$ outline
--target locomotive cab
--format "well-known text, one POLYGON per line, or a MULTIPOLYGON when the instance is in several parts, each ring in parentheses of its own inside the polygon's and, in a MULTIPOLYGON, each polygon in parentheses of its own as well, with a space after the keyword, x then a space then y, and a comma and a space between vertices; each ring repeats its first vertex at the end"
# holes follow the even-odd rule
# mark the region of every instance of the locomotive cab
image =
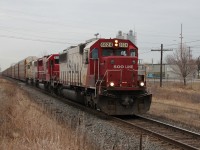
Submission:
POLYGON ((51 81, 55 81, 59 79, 59 55, 57 54, 53 54, 52 56, 47 59, 46 66, 47 73, 46 74, 46 80, 48 81, 53 80, 51 81))
MULTIPOLYGON (((90 53, 90 64, 89 62, 90 68, 90 75, 94 74, 96 84, 102 87, 106 87, 108 89, 112 90, 113 88, 117 89, 128 88, 138 88, 140 89, 145 87, 146 86, 145 77, 145 72, 140 70, 138 70, 138 60, 137 49, 138 48, 134 47, 129 48, 127 43, 123 43, 119 44, 124 46, 119 47, 111 47, 93 48, 90 53), (99 82, 98 84, 96 83, 99 82)), ((114 41, 118 43, 118 39, 114 41)), ((103 43, 105 44, 106 42, 103 43)))
POLYGON ((40 83, 43 84, 44 88, 51 91, 57 87, 54 85, 58 85, 56 84, 59 80, 59 54, 50 54, 52 55, 45 56, 37 60, 37 73, 36 82, 36 86, 39 86, 40 83))

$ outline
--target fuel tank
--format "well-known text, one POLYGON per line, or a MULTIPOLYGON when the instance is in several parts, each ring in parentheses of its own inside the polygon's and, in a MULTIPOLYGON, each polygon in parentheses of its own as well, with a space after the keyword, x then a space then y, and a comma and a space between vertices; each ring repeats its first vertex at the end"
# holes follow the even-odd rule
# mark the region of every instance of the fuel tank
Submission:
POLYGON ((84 96, 80 93, 82 92, 78 92, 73 90, 67 89, 63 89, 62 91, 62 95, 66 98, 76 102, 81 103, 83 104, 84 102, 84 96))

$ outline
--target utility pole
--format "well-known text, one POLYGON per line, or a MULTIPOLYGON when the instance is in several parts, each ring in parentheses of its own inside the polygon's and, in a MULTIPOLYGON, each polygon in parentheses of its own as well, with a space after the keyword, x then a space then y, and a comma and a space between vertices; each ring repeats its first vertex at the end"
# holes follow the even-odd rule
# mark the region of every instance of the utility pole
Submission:
POLYGON ((199 77, 200 67, 200 55, 197 60, 197 66, 198 76, 198 80, 200 76, 199 77))
POLYGON ((182 52, 183 46, 181 45, 183 45, 182 41, 183 37, 182 34, 182 23, 181 26, 181 35, 180 33, 181 37, 180 36, 181 40, 181 44, 180 46, 181 52, 181 60, 182 58, 182 52))
POLYGON ((162 68, 163 62, 162 64, 163 60, 163 51, 172 51, 172 49, 163 49, 163 44, 161 44, 161 49, 160 50, 156 49, 152 49, 151 51, 161 51, 161 55, 160 66, 160 87, 162 87, 162 68))
POLYGON ((189 45, 188 49, 189 47, 189 61, 191 58, 192 54, 191 51, 192 53, 191 48, 189 45))

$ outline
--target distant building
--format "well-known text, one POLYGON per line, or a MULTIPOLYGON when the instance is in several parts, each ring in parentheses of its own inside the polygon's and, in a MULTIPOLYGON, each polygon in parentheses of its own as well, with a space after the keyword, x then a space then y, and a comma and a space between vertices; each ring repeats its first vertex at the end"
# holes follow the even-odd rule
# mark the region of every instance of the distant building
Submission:
POLYGON ((122 33, 122 31, 118 31, 118 33, 116 37, 116 38, 123 39, 128 39, 129 40, 136 45, 137 44, 136 41, 136 32, 133 33, 133 30, 130 30, 129 33, 122 33))
MULTIPOLYGON (((178 67, 174 65, 174 66, 171 66, 167 64, 163 64, 162 69, 162 75, 163 79, 180 79, 181 77, 181 76, 174 72, 172 68, 173 67, 173 68, 177 68, 178 71, 178 67)), ((160 79, 160 64, 145 64, 146 70, 146 72, 147 78, 160 79)), ((197 78, 197 72, 195 71, 196 72, 192 73, 186 78, 191 79, 197 78)))

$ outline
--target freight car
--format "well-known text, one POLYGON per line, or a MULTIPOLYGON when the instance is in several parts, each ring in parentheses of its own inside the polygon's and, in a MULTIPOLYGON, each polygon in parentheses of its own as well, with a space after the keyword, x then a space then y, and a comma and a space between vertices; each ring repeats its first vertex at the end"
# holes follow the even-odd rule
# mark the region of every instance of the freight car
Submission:
POLYGON ((42 83, 46 89, 57 94, 64 96, 74 101, 81 103, 110 115, 128 115, 145 113, 150 109, 152 94, 148 93, 146 86, 145 72, 138 69, 138 48, 133 43, 128 40, 118 39, 93 39, 76 46, 72 46, 64 50, 59 54, 54 54, 37 59, 35 58, 28 61, 23 61, 16 64, 5 70, 3 74, 17 79, 29 81, 37 86, 42 83), (20 71, 20 63, 23 67, 20 71), (12 70, 14 70, 14 75, 12 75, 12 70))
POLYGON ((22 60, 17 63, 11 65, 10 67, 3 71, 3 75, 16 79, 23 81, 27 81, 29 79, 28 68, 27 68, 29 63, 35 60, 36 60, 37 57, 33 56, 30 56, 22 60))

